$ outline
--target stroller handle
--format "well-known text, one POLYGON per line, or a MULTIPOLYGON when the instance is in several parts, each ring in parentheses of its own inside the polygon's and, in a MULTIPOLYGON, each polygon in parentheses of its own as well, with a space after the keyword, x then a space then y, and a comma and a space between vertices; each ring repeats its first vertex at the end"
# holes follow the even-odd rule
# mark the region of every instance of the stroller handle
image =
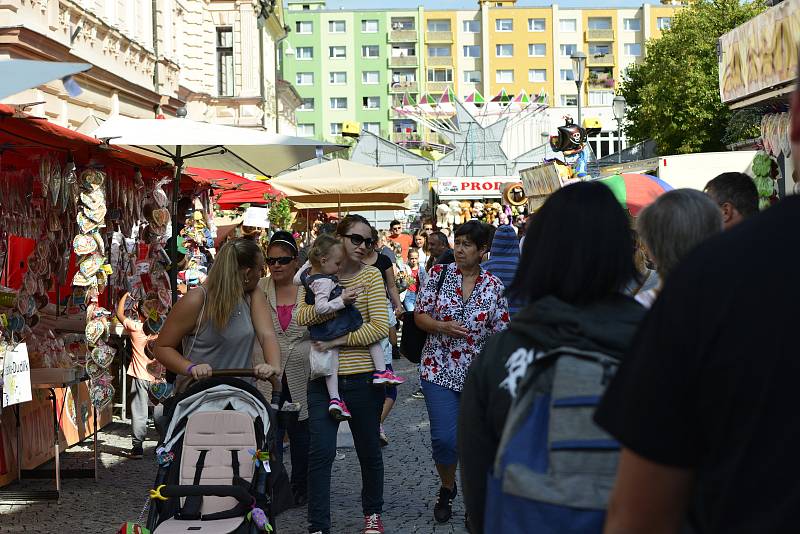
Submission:
POLYGON ((239 369, 232 368, 232 369, 212 369, 212 375, 218 377, 243 377, 252 378, 256 376, 254 369, 239 368, 239 369))

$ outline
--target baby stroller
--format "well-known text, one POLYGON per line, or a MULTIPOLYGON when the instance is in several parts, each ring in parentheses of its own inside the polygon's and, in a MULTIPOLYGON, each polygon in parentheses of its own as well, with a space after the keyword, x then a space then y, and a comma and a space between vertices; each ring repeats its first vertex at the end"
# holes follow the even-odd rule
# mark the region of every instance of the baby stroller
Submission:
POLYGON ((213 377, 194 384, 165 407, 166 428, 157 449, 159 466, 153 490, 150 510, 146 526, 154 534, 200 533, 211 534, 254 534, 267 531, 275 533, 275 515, 291 506, 292 500, 287 476, 282 464, 277 460, 274 410, 253 385, 234 377, 253 377, 253 371, 246 369, 214 370, 213 377))

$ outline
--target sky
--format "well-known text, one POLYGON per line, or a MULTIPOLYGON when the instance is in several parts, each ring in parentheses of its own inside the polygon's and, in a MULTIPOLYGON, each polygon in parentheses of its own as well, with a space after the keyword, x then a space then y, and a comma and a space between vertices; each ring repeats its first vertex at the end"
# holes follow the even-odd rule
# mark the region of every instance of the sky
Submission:
MULTIPOLYGON (((554 2, 543 0, 518 0, 517 7, 530 7, 549 6, 553 3, 557 3, 560 7, 569 8, 592 8, 615 7, 634 8, 639 7, 644 3, 657 5, 661 3, 657 0, 562 0, 554 2)), ((413 8, 421 4, 427 9, 454 9, 477 8, 478 4, 477 0, 382 0, 379 5, 383 8, 413 8)), ((328 0, 326 5, 327 9, 372 9, 376 8, 374 0, 328 0)))

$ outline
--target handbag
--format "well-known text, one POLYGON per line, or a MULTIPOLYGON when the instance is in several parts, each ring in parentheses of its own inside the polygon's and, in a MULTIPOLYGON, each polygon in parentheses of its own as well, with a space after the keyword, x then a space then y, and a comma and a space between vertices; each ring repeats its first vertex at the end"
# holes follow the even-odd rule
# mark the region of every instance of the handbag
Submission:
MULTIPOLYGON (((428 334, 417 326, 414 319, 414 311, 408 311, 403 313, 401 321, 402 321, 400 349, 400 353, 411 362, 416 364, 420 363, 422 353, 428 334)), ((447 265, 445 265, 438 278, 436 288, 436 297, 434 302, 438 301, 438 297, 446 277, 447 271, 447 265)))

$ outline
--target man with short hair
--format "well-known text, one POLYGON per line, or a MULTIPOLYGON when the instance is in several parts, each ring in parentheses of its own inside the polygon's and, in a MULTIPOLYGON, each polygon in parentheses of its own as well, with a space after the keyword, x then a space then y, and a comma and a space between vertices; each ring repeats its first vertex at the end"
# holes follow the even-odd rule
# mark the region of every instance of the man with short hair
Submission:
POLYGON ((704 191, 721 209, 723 216, 724 229, 728 230, 735 225, 758 212, 758 193, 754 182, 748 175, 740 172, 727 172, 719 175, 706 184, 704 191))
POLYGON ((454 254, 452 249, 450 248, 448 239, 446 235, 440 231, 435 231, 428 238, 428 248, 430 255, 426 266, 426 270, 430 270, 431 267, 436 264, 449 264, 454 262, 454 254))
POLYGON ((427 237, 435 231, 435 227, 433 221, 427 218, 422 221, 422 230, 423 234, 427 237))
POLYGON ((389 241, 397 243, 401 246, 403 259, 407 258, 408 251, 413 241, 412 235, 402 233, 403 226, 399 220, 392 220, 390 224, 390 231, 388 237, 389 241))

